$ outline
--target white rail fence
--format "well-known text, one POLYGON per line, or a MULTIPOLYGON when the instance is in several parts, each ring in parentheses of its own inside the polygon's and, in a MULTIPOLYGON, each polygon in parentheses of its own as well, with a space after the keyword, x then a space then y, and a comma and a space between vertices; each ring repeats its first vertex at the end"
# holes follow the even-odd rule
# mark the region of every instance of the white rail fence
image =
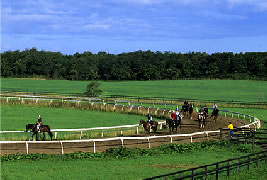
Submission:
MULTIPOLYGON (((190 141, 192 144, 193 140, 193 136, 200 135, 204 135, 204 133, 207 137, 208 139, 209 135, 209 134, 216 133, 220 133, 220 130, 216 130, 218 131, 211 131, 197 132, 189 134, 179 134, 160 136, 138 137, 116 137, 112 138, 96 139, 76 140, 72 140, 52 141, 0 141, 1 147, 3 143, 4 144, 18 144, 25 143, 26 149, 26 153, 29 154, 29 144, 41 144, 45 143, 49 144, 54 143, 59 143, 61 148, 61 154, 64 154, 64 148, 63 144, 66 143, 78 143, 85 142, 83 143, 89 142, 93 142, 93 152, 96 153, 96 143, 98 142, 109 141, 120 140, 121 142, 121 146, 124 146, 124 140, 147 140, 148 144, 148 148, 151 148, 151 144, 150 141, 151 139, 164 138, 170 138, 170 143, 173 143, 173 138, 176 137, 190 137, 190 141)), ((254 127, 253 127, 255 130, 260 127, 260 120, 256 119, 255 120, 254 122, 240 127, 246 127, 251 128, 249 127, 254 125, 254 127)))
MULTIPOLYGON (((139 124, 134 124, 136 125, 124 125, 120 126, 104 127, 87 128, 75 129, 53 129, 50 131, 55 132, 55 140, 57 137, 57 133, 60 132, 80 132, 80 139, 82 139, 83 132, 87 131, 98 130, 102 130, 101 137, 104 137, 104 130, 113 129, 120 129, 120 134, 123 134, 123 129, 126 128, 132 128, 136 127, 136 134, 139 134, 139 130, 140 126, 139 124)), ((0 131, 0 135, 2 133, 23 133, 27 131, 0 131)), ((158 123, 160 127, 158 128, 162 129, 164 123, 166 122, 160 122, 158 123)), ((30 132, 29 130, 28 132, 30 132)))

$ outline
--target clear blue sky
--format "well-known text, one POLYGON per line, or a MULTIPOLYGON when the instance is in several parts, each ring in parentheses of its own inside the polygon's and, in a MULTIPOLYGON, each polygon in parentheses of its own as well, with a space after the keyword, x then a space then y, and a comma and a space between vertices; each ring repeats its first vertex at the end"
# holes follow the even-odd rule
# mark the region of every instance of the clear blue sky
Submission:
POLYGON ((90 51, 94 53, 101 51, 112 53, 130 52, 138 50, 165 51, 180 52, 185 53, 191 51, 196 51, 212 53, 215 52, 229 52, 267 51, 267 0, 1 0, 1 52, 11 50, 30 48, 35 47, 39 50, 54 51, 59 51, 65 54, 73 54, 76 52, 90 51))

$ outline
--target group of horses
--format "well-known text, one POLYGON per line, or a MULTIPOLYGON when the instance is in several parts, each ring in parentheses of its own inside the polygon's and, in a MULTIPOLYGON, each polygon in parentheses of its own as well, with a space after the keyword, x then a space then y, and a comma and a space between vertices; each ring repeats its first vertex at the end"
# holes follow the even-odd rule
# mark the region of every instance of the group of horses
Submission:
MULTIPOLYGON (((166 125, 168 125, 169 131, 169 133, 177 133, 177 131, 178 127, 182 128, 182 119, 184 116, 188 116, 191 119, 193 119, 194 104, 186 104, 182 106, 181 113, 179 114, 179 118, 174 119, 174 120, 171 118, 170 117, 166 118, 166 125)), ((150 134, 150 130, 151 128, 154 132, 154 134, 157 130, 158 121, 153 121, 153 125, 152 126, 147 122, 143 120, 140 120, 140 125, 143 125, 145 132, 145 136, 148 134, 150 134)), ((199 128, 205 128, 206 124, 207 126, 208 117, 209 119, 208 111, 204 112, 200 112, 198 113, 198 117, 197 119, 199 123, 199 128)), ((216 118, 217 120, 219 110, 217 109, 213 109, 213 110, 210 117, 213 121, 214 122, 216 123, 216 118)))
MULTIPOLYGON (((182 127, 182 119, 184 116, 188 116, 191 120, 193 117, 193 109, 194 109, 192 104, 184 104, 182 107, 181 112, 179 115, 179 119, 178 117, 174 120, 170 118, 166 118, 166 125, 168 125, 169 129, 169 133, 177 133, 178 126, 182 127)), ((47 125, 42 125, 38 130, 38 128, 37 124, 27 124, 26 127, 26 131, 27 133, 30 129, 30 132, 32 132, 32 140, 34 136, 36 136, 36 140, 38 140, 38 132, 43 133, 43 137, 42 140, 45 140, 45 133, 47 132, 52 140, 53 135, 49 126, 47 125)), ((158 122, 156 121, 152 121, 152 124, 144 120, 140 120, 140 121, 139 125, 143 125, 145 131, 145 135, 150 134, 150 130, 151 130, 155 133, 157 130, 158 122)), ((207 125, 208 113, 209 112, 202 112, 198 114, 199 128, 203 128, 207 125)), ((210 117, 214 119, 213 120, 215 123, 218 116, 218 109, 214 109, 210 117)))

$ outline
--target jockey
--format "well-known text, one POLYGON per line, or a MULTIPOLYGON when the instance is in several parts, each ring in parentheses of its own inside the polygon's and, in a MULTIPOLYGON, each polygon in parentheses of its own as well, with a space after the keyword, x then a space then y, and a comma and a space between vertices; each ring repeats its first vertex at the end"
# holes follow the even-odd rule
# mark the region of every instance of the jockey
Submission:
POLYGON ((208 115, 208 109, 206 105, 204 108, 204 114, 206 118, 208 115))
POLYGON ((149 113, 147 117, 148 123, 152 126, 153 126, 152 115, 150 114, 149 113))
POLYGON ((177 107, 175 112, 176 116, 176 120, 180 120, 180 112, 179 112, 177 107))
POLYGON ((186 106, 188 105, 188 101, 186 99, 184 102, 185 107, 186 106))
POLYGON ((171 119, 174 120, 177 118, 176 115, 177 114, 173 111, 171 115, 171 119))
POLYGON ((37 126, 38 131, 40 132, 40 127, 42 127, 42 119, 40 115, 38 115, 37 126))
POLYGON ((213 108, 213 109, 217 109, 219 107, 215 104, 217 103, 214 103, 213 108))
POLYGON ((204 113, 204 110, 202 106, 200 107, 202 108, 200 108, 198 116, 200 120, 201 115, 202 117, 204 113))

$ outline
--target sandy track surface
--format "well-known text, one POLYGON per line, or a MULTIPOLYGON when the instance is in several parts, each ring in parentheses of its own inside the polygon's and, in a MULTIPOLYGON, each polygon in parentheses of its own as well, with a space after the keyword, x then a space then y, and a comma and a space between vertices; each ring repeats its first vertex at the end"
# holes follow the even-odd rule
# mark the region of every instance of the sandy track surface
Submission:
MULTIPOLYGON (((221 128, 226 128, 230 120, 235 127, 241 126, 249 123, 248 122, 233 118, 225 117, 219 117, 215 123, 209 118, 207 125, 203 130, 199 128, 197 119, 197 115, 195 114, 192 120, 187 117, 184 118, 182 122, 182 127, 178 129, 177 134, 188 134, 196 132, 218 130, 221 128)), ((171 143, 170 137, 165 137, 161 138, 157 138, 148 140, 123 140, 123 146, 129 148, 151 148, 153 147, 171 143)), ((29 153, 36 153, 57 154, 62 154, 62 145, 57 141, 48 143, 28 143, 29 153)), ((63 142, 63 149, 64 153, 83 152, 94 152, 94 142, 63 142)), ((13 144, 1 143, 1 154, 23 154, 27 152, 26 147, 26 142, 22 143, 13 144)), ((122 146, 121 140, 113 140, 111 141, 95 142, 95 152, 102 152, 110 148, 116 148, 122 146)), ((198 142, 203 141, 209 139, 219 139, 219 134, 214 134, 205 135, 207 134, 193 136, 193 142, 198 142)), ((191 142, 191 136, 187 137, 172 137, 172 143, 186 143, 191 142)), ((150 136, 159 136, 166 135, 170 134, 168 129, 153 133, 151 133, 150 136)), ((137 135, 132 135, 132 137, 143 137, 145 134, 139 134, 137 135)))

